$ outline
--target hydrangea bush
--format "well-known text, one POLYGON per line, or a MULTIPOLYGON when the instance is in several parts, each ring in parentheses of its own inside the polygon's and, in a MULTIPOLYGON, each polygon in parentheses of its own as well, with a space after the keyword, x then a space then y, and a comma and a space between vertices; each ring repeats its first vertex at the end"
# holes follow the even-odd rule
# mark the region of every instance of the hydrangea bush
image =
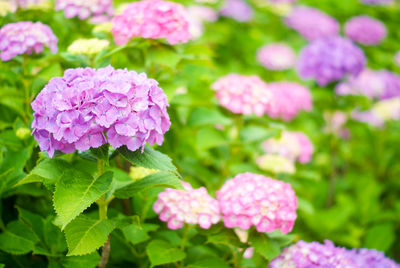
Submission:
POLYGON ((330 0, 192 0, 178 1, 156 0, 54 0, 0 0, 0 267, 152 267, 221 268, 296 267, 400 268, 399 184, 400 168, 400 96, 398 22, 400 7, 398 1, 330 0))

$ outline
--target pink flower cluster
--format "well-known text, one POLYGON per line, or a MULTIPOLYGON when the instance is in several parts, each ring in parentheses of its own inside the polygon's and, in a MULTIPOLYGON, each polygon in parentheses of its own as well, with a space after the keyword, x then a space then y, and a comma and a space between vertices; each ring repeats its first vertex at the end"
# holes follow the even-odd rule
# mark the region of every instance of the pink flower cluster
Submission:
POLYGON ((260 48, 257 53, 257 58, 260 63, 267 69, 272 70, 283 70, 292 68, 295 64, 296 56, 292 48, 287 45, 283 43, 273 43, 268 45, 267 45, 260 48))
POLYGON ((144 146, 146 142, 152 145, 156 143, 161 145, 163 141, 163 136, 170 126, 170 121, 166 108, 168 104, 166 96, 155 80, 147 78, 145 73, 138 74, 132 71, 113 68, 109 66, 101 69, 84 68, 70 69, 66 70, 63 77, 52 78, 32 103, 34 118, 32 125, 34 136, 38 142, 41 150, 47 152, 51 158, 56 150, 68 153, 77 150, 83 151, 101 146, 107 142, 115 148, 126 145, 128 149, 134 151, 144 146))
POLYGON ((310 111, 312 108, 312 97, 310 93, 309 89, 297 83, 293 82, 276 82, 268 84, 268 88, 272 93, 272 100, 267 111, 268 116, 275 119, 277 118, 281 118, 285 121, 291 120, 302 110, 306 111, 310 111))
POLYGON ((52 31, 50 27, 40 22, 22 21, 21 22, 11 23, 7 24, 0 29, 0 48, 1 54, 0 56, 2 61, 7 61, 18 55, 27 53, 28 54, 43 52, 45 45, 50 49, 52 53, 56 53, 58 49, 57 44, 58 40, 52 31))
POLYGON ((223 218, 225 226, 229 228, 239 227, 244 230, 249 229, 253 224, 259 232, 271 232, 279 228, 283 234, 291 231, 297 216, 296 212, 297 206, 297 198, 294 191, 289 184, 260 175, 247 172, 248 173, 239 174, 225 183, 217 193, 217 198, 223 218))
POLYGON ((273 138, 267 140, 263 142, 262 147, 266 154, 277 154, 287 158, 293 161, 298 161, 303 164, 311 161, 314 150, 313 145, 310 140, 305 134, 301 132, 287 131, 283 131, 280 138, 277 139, 273 138))
POLYGON ((122 14, 115 16, 112 21, 112 32, 116 44, 123 45, 129 42, 134 37, 140 37, 154 39, 164 38, 171 44, 184 43, 191 39, 189 28, 188 14, 183 5, 167 1, 159 0, 142 0, 144 1, 134 2, 127 5, 122 14))
POLYGON ((195 5, 187 7, 188 17, 190 25, 189 29, 193 39, 195 39, 199 37, 203 34, 204 30, 203 23, 206 22, 214 22, 218 19, 218 15, 217 11, 216 11, 210 7, 197 5, 195 5))
POLYGON ((251 7, 246 1, 242 0, 225 0, 224 4, 220 12, 221 16, 229 17, 236 20, 237 21, 241 22, 245 22, 250 21, 253 17, 254 13, 252 8, 251 7))
POLYGON ((376 45, 380 43, 387 35, 387 31, 385 25, 380 21, 376 19, 372 18, 368 16, 358 16, 350 19, 345 25, 345 35, 354 41, 364 45, 376 45))
POLYGON ((95 17, 105 15, 111 15, 113 11, 112 0, 57 0, 55 6, 55 10, 63 10, 66 18, 70 18, 77 17, 82 20, 91 17, 95 17))
POLYGON ((249 115, 254 113, 255 115, 260 116, 266 113, 271 101, 272 96, 267 84, 256 75, 248 76, 236 74, 229 74, 218 79, 211 87, 212 89, 216 90, 216 96, 220 105, 237 114, 242 114, 249 115))
POLYGON ((286 19, 285 21, 288 26, 299 32, 302 36, 311 41, 320 38, 330 36, 334 36, 338 34, 340 29, 339 23, 332 17, 324 13, 318 9, 313 8, 305 6, 296 6, 292 11, 286 19))
POLYGON ((185 190, 179 190, 167 188, 165 191, 160 193, 157 200, 154 204, 153 208, 156 213, 158 213, 161 220, 168 223, 168 228, 173 229, 177 229, 182 227, 183 223, 192 224, 199 224, 200 228, 208 229, 212 224, 216 224, 220 219, 220 214, 217 200, 211 197, 207 192, 206 188, 202 187, 194 190, 188 182, 181 182, 185 190))

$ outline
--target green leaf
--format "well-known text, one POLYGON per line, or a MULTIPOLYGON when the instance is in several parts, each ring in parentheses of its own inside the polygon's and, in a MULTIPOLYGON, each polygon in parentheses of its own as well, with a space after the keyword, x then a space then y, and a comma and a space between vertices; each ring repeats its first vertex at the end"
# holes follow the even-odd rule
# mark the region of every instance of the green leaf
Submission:
POLYGON ((114 225, 112 221, 107 219, 99 220, 89 218, 84 215, 81 215, 70 223, 65 229, 65 234, 69 251, 68 252, 67 256, 79 255, 83 255, 88 254, 93 252, 99 248, 104 245, 108 238, 108 236, 114 228, 114 225))
POLYGON ((172 245, 165 241, 161 240, 152 240, 147 246, 146 251, 150 260, 151 264, 151 268, 157 265, 160 265, 179 261, 185 258, 186 256, 185 252, 182 251, 176 248, 173 248, 172 245))
POLYGON ((222 135, 221 131, 218 130, 214 128, 209 127, 207 128, 203 128, 197 133, 196 142, 199 149, 208 149, 222 145, 227 143, 227 139, 222 135))
POLYGON ((118 152, 122 154, 129 162, 135 165, 151 169, 156 169, 158 170, 171 172, 179 176, 176 168, 173 164, 171 159, 166 155, 154 150, 151 148, 146 146, 142 154, 140 149, 135 151, 131 151, 125 146, 121 146, 123 147, 118 148, 118 152))
POLYGON ((171 68, 174 68, 181 59, 181 56, 175 52, 173 48, 169 46, 153 46, 148 49, 148 56, 147 60, 154 63, 167 66, 171 68))
POLYGON ((54 207, 59 217, 59 221, 62 225, 62 229, 64 229, 66 225, 81 213, 94 202, 107 192, 111 185, 112 181, 112 172, 107 172, 99 177, 95 178, 88 174, 77 170, 66 170, 63 175, 57 183, 53 199, 54 207))
POLYGON ((37 236, 21 221, 12 221, 6 226, 6 231, 0 234, 0 249, 6 252, 13 254, 25 254, 33 250, 35 244, 38 240, 37 236))
POLYGON ((109 161, 109 146, 108 144, 104 144, 104 145, 97 148, 90 148, 90 150, 96 157, 98 159, 106 161, 107 165, 109 161))
POLYGON ((188 121, 188 125, 192 126, 213 125, 219 124, 223 125, 227 125, 231 124, 232 120, 224 115, 216 109, 212 109, 204 107, 198 107, 196 108, 195 108, 188 121))
POLYGON ((373 225, 372 227, 368 229, 366 233, 364 242, 363 247, 376 249, 380 251, 384 251, 388 250, 393 243, 395 239, 396 236, 394 231, 394 227, 393 223, 381 223, 379 224, 373 225))
POLYGON ((145 241, 149 239, 150 237, 148 234, 148 232, 157 230, 159 227, 159 225, 153 224, 143 224, 140 226, 136 224, 130 224, 122 229, 122 231, 126 239, 134 245, 145 241))
POLYGON ((250 233, 249 240, 249 241, 254 248, 254 250, 268 260, 271 260, 279 255, 281 251, 279 244, 275 241, 273 240, 263 233, 259 233, 254 231, 250 233))
POLYGON ((97 266, 100 260, 100 256, 97 252, 93 252, 93 253, 87 255, 81 256, 74 256, 64 257, 66 258, 62 260, 62 263, 63 267, 68 268, 93 268, 97 266))
POLYGON ((131 197, 137 193, 137 192, 156 187, 165 187, 179 189, 184 189, 179 179, 173 174, 169 172, 158 172, 147 176, 142 179, 136 181, 132 181, 132 183, 115 191, 114 195, 119 198, 127 198, 131 197))
POLYGON ((228 229, 226 228, 221 224, 216 224, 218 225, 213 225, 210 229, 206 230, 201 230, 201 233, 205 234, 207 237, 207 243, 220 244, 231 246, 239 247, 243 247, 244 245, 245 244, 241 243, 238 237, 232 229, 228 229))
POLYGON ((279 134, 279 131, 271 129, 268 129, 264 127, 258 126, 250 126, 243 128, 240 133, 240 135, 241 139, 245 142, 255 142, 264 140, 275 136, 279 134))
POLYGON ((207 257, 207 258, 200 260, 194 262, 189 264, 185 267, 192 268, 227 268, 231 267, 230 265, 220 258, 214 257, 207 257))
POLYGON ((54 184, 63 176, 65 171, 72 168, 69 163, 64 160, 60 159, 45 159, 38 164, 29 174, 14 186, 17 186, 28 183, 37 182, 41 182, 46 185, 50 185, 54 184))

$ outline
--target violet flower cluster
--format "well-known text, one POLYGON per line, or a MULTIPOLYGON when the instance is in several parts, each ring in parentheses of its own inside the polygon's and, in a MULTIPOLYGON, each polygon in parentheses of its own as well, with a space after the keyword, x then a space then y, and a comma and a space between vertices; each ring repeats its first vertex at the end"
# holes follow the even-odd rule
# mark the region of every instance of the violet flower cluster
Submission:
POLYGON ((225 17, 229 17, 236 20, 237 21, 241 22, 245 22, 250 21, 253 17, 253 11, 252 7, 243 0, 225 0, 225 2, 221 10, 220 9, 220 14, 225 17))
POLYGON ((247 115, 254 114, 258 116, 261 116, 266 113, 271 103, 272 94, 268 88, 267 84, 256 75, 248 76, 236 74, 230 74, 220 78, 214 83, 210 87, 216 91, 216 96, 220 105, 237 114, 243 114, 247 115))
POLYGON ((356 76, 350 76, 344 81, 338 84, 335 89, 336 94, 341 95, 363 95, 369 98, 386 99, 396 97, 400 97, 400 77, 396 74, 386 70, 382 70, 376 71, 366 68, 361 73, 356 76))
POLYGON ((188 15, 186 10, 183 5, 172 2, 160 0, 144 0, 137 2, 133 2, 127 5, 121 14, 116 16, 112 20, 112 32, 116 44, 123 45, 129 42, 134 37, 138 37, 154 39, 158 39, 165 38, 170 45, 186 42, 192 38, 189 29, 188 15))
POLYGON ((40 22, 22 21, 21 22, 11 23, 7 24, 0 29, 0 49, 1 53, 0 56, 2 61, 7 61, 16 56, 21 54, 25 54, 39 53, 43 51, 44 47, 48 47, 52 53, 57 53, 57 44, 58 40, 52 31, 50 27, 40 22))
POLYGON ((277 82, 269 83, 268 87, 272 94, 272 99, 271 103, 268 107, 267 112, 268 116, 275 119, 280 118, 285 121, 289 121, 296 117, 300 111, 310 111, 312 108, 312 97, 309 89, 299 84, 294 82, 289 82, 283 81, 281 82, 277 82))
POLYGON ((168 228, 173 229, 178 229, 182 227, 183 223, 192 224, 199 224, 200 228, 207 229, 213 224, 216 224, 220 219, 220 215, 218 202, 208 194, 206 188, 202 187, 194 190, 188 182, 181 182, 185 190, 179 190, 168 188, 163 192, 160 193, 157 200, 153 206, 154 211, 159 214, 160 220, 168 223, 168 228))
POLYGON ((297 161, 303 164, 311 161, 314 150, 314 147, 309 138, 305 134, 301 132, 291 131, 282 131, 280 138, 272 138, 268 139, 262 143, 262 148, 266 154, 277 154, 287 158, 294 162, 297 161))
POLYGON ((368 16, 358 16, 350 19, 345 25, 345 33, 347 37, 354 41, 364 45, 376 45, 380 43, 387 35, 387 31, 385 25, 380 21, 376 19, 372 18, 368 16))
POLYGON ((393 0, 360 0, 362 3, 372 5, 385 5, 390 4, 394 2, 393 0))
POLYGON ((155 80, 147 78, 145 73, 137 74, 136 72, 123 69, 115 69, 109 66, 101 69, 84 68, 70 69, 66 70, 63 77, 52 78, 32 103, 34 118, 32 125, 34 136, 42 151, 47 151, 50 157, 54 156, 54 151, 58 150, 67 153, 77 150, 83 151, 101 146, 107 142, 115 148, 126 145, 128 149, 134 151, 144 146, 147 142, 151 145, 156 143, 162 145, 164 134, 170 127, 170 121, 166 108, 168 104, 166 96, 155 80))
POLYGON ((366 63, 366 59, 363 51, 350 40, 339 36, 334 36, 315 40, 302 49, 297 64, 297 69, 301 78, 306 79, 315 79, 320 86, 324 86, 328 83, 342 79, 346 74, 358 75, 364 68, 366 63))
POLYGON ((335 36, 339 33, 340 27, 339 23, 332 17, 328 15, 317 9, 305 6, 296 6, 291 12, 285 19, 286 24, 291 28, 295 30, 308 40, 314 40, 320 38, 331 36, 335 36))
POLYGON ((303 241, 300 241, 283 250, 279 256, 271 261, 269 268, 280 268, 284 267, 299 268, 319 267, 330 268, 393 268, 398 268, 400 266, 390 259, 385 257, 383 253, 375 250, 363 249, 353 249, 349 250, 345 248, 335 246, 331 241, 325 239, 324 244, 313 242, 308 243, 303 241))
POLYGON ((66 18, 70 18, 77 17, 82 20, 91 17, 97 17, 106 15, 110 15, 113 13, 112 0, 56 0, 55 6, 55 10, 60 11, 58 10, 63 10, 66 18))
POLYGON ((267 45, 260 48, 257 53, 257 59, 266 69, 273 70, 283 70, 292 68, 295 65, 296 57, 295 53, 292 48, 287 45, 283 43, 273 43, 268 45, 267 45))
POLYGON ((216 193, 225 226, 229 228, 239 227, 245 231, 254 225, 258 232, 271 232, 278 229, 285 234, 291 231, 297 216, 296 212, 297 206, 297 198, 290 184, 260 175, 247 172, 240 174, 229 180, 216 193))

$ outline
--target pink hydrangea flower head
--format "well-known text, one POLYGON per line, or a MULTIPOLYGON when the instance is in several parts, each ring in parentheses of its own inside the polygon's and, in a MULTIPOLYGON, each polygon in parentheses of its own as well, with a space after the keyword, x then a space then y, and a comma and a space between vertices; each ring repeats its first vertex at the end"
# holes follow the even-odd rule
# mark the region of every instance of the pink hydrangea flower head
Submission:
POLYGON ((234 19, 240 22, 245 22, 250 21, 253 17, 253 11, 252 7, 243 0, 226 0, 221 10, 220 9, 220 14, 225 17, 229 17, 234 19))
POLYGON ((122 14, 115 16, 112 20, 112 32, 116 44, 123 45, 130 41, 134 37, 139 37, 155 39, 165 38, 171 45, 179 43, 183 43, 189 41, 192 37, 189 30, 189 24, 188 15, 183 5, 172 2, 160 0, 143 0, 138 2, 133 2, 127 5, 122 14))
POLYGON ((298 161, 301 163, 307 163, 312 160, 312 155, 314 151, 314 147, 309 138, 305 134, 301 132, 289 131, 282 131, 280 138, 271 138, 263 142, 262 147, 266 154, 277 154, 287 158, 293 161, 298 161))
POLYGON ((39 53, 43 51, 44 47, 48 47, 52 53, 57 53, 57 38, 52 31, 50 27, 40 22, 23 21, 21 22, 11 23, 7 24, 0 29, 0 50, 1 52, 0 56, 2 61, 7 61, 16 56, 21 54, 25 54, 39 53))
POLYGON ((376 45, 380 43, 387 35, 387 31, 385 25, 380 21, 376 19, 372 18, 368 16, 358 16, 350 19, 345 25, 345 35, 354 41, 364 45, 376 45))
POLYGON ((229 228, 239 227, 245 231, 254 225, 258 232, 271 232, 278 229, 283 233, 287 233, 291 231, 297 216, 296 212, 297 206, 297 198, 290 184, 260 175, 247 172, 240 174, 229 180, 217 191, 217 198, 223 218, 225 226, 229 228))
POLYGON ((258 116, 261 116, 266 113, 267 109, 270 104, 272 96, 266 83, 259 78, 258 76, 254 75, 249 76, 236 74, 230 74, 220 78, 214 83, 211 85, 211 89, 216 90, 216 96, 220 105, 237 114, 243 114, 247 115, 254 114, 258 116))
POLYGON ((151 145, 156 143, 162 145, 164 134, 170 127, 170 121, 166 108, 168 104, 166 96, 155 80, 147 78, 146 74, 122 69, 115 69, 109 66, 101 69, 83 68, 69 69, 65 71, 64 76, 52 78, 32 103, 34 118, 32 125, 34 136, 38 142, 41 150, 47 152, 51 158, 56 150, 68 153, 77 150, 84 151, 90 148, 96 148, 108 142, 112 146, 116 148, 126 145, 128 149, 134 151, 144 146, 147 142, 151 145))
POLYGON ((324 112, 324 118, 326 122, 326 124, 324 128, 324 132, 329 134, 333 134, 341 137, 345 139, 349 138, 350 134, 349 129, 348 129, 344 127, 346 123, 348 120, 348 115, 345 113, 341 111, 337 110, 338 111, 328 112, 329 111, 324 112))
POLYGON ((16 0, 18 7, 24 9, 39 6, 37 7, 46 5, 49 1, 47 0, 16 0))
POLYGON ((268 107, 267 112, 268 116, 275 119, 280 118, 285 121, 289 121, 296 117, 301 110, 310 111, 312 108, 312 97, 310 93, 309 89, 297 83, 293 82, 274 82, 268 84, 268 88, 272 93, 272 99, 271 103, 268 107))
POLYGON ((333 36, 313 41, 301 50, 297 64, 297 69, 301 78, 306 79, 315 79, 320 86, 324 86, 331 82, 340 80, 347 74, 357 75, 364 69, 366 62, 365 56, 362 50, 354 44, 351 40, 337 36, 333 36))
POLYGON ((218 202, 208 194, 206 188, 202 187, 194 190, 188 182, 181 182, 185 190, 179 190, 168 188, 163 192, 160 193, 157 200, 153 206, 154 211, 159 215, 160 220, 168 223, 168 228, 175 230, 182 227, 183 223, 192 224, 198 224, 201 228, 206 229, 210 228, 210 226, 219 222, 220 216, 218 202))
POLYGON ((82 20, 91 17, 101 17, 105 15, 112 15, 113 11, 112 0, 56 0, 55 6, 55 10, 60 11, 58 10, 63 10, 66 18, 70 18, 77 17, 82 20))
POLYGON ((260 48, 257 53, 257 58, 260 63, 267 69, 272 70, 283 70, 292 68, 295 65, 296 57, 295 53, 292 48, 287 45, 283 43, 274 43, 267 45, 260 48))
POLYGON ((206 6, 195 5, 187 7, 187 9, 188 17, 190 25, 189 29, 193 39, 199 38, 203 33, 204 31, 203 23, 206 22, 215 22, 218 18, 218 12, 213 9, 206 6))
POLYGON ((297 2, 297 0, 266 0, 272 3, 281 4, 293 4, 297 2))
POLYGON ((376 71, 366 68, 359 74, 355 76, 354 75, 350 76, 344 81, 338 84, 335 89, 336 94, 341 95, 363 95, 369 98, 386 99, 400 96, 400 77, 396 74, 386 70, 382 70, 376 71))
POLYGON ((285 19, 286 24, 291 28, 295 30, 308 40, 313 40, 318 39, 323 37, 334 36, 338 35, 340 29, 340 25, 334 18, 317 9, 305 6, 296 6, 292 11, 285 19))

